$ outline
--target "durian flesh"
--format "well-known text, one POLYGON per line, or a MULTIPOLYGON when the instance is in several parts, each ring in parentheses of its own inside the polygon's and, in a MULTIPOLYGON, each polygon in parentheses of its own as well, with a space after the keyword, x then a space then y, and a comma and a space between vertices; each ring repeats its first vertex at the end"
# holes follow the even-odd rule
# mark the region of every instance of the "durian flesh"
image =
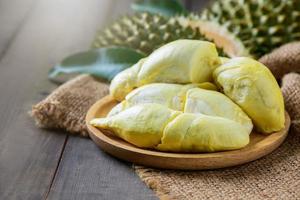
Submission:
POLYGON ((244 110, 252 120, 257 130, 263 133, 269 133, 280 130, 284 127, 285 118, 284 111, 284 103, 281 91, 274 77, 268 68, 262 64, 250 58, 242 57, 232 59, 216 69, 213 74, 215 82, 221 91, 222 91, 244 110))
POLYGON ((109 130, 125 140, 139 147, 152 148, 165 151, 202 152, 209 152, 242 148, 249 143, 249 135, 253 127, 252 120, 258 132, 269 133, 283 129, 285 120, 283 98, 279 86, 270 71, 262 64, 250 58, 240 57, 231 59, 218 57, 215 47, 212 43, 202 41, 184 40, 178 40, 161 47, 146 58, 142 59, 135 65, 117 75, 112 82, 110 89, 111 95, 117 100, 122 101, 109 114, 107 118, 91 120, 91 124, 100 128, 109 130), (222 93, 217 92, 214 85, 204 81, 211 81, 212 79, 222 93))
POLYGON ((253 127, 251 119, 245 114, 243 110, 230 99, 220 92, 207 90, 205 89, 215 89, 213 84, 206 82, 208 83, 182 85, 176 84, 156 83, 143 86, 133 91, 126 96, 126 99, 112 109, 108 115, 108 116, 112 116, 123 111, 124 110, 136 105, 148 103, 154 103, 159 104, 171 109, 188 113, 198 113, 211 116, 216 116, 226 118, 234 121, 243 124, 249 135, 253 127))
POLYGON ((245 128, 240 124, 231 120, 223 118, 190 113, 184 113, 172 110, 160 104, 140 104, 125 110, 111 117, 94 119, 90 122, 94 126, 114 132, 118 136, 131 143, 139 147, 148 148, 153 148, 164 151, 187 152, 209 152, 238 149, 244 147, 249 143, 249 135, 245 128))
POLYGON ((200 83, 212 80, 211 74, 214 69, 220 64, 220 60, 216 49, 214 44, 210 42, 193 40, 178 40, 167 44, 156 50, 148 57, 143 64, 141 69, 138 75, 138 80, 141 85, 147 84, 155 82, 172 83, 200 83))
POLYGON ((138 72, 139 72, 142 65, 146 58, 145 58, 143 59, 142 59, 137 63, 131 67, 126 69, 115 76, 110 85, 110 96, 111 94, 113 98, 119 101, 123 100, 127 94, 131 92, 134 88, 136 88, 138 84, 137 82, 137 78, 138 72))
POLYGON ((215 116, 224 118, 232 120, 243 125, 249 135, 252 131, 253 125, 251 120, 248 116, 242 109, 229 98, 220 92, 207 90, 198 88, 194 88, 187 91, 184 110, 182 110, 186 113, 199 113, 210 116, 215 116))
POLYGON ((142 105, 137 105, 123 111, 113 116, 104 118, 94 119, 91 122, 91 124, 97 127, 105 129, 111 131, 116 135, 126 141, 139 147, 152 148, 160 143, 164 128, 171 120, 182 112, 172 110, 158 104, 140 104, 142 105))
POLYGON ((212 72, 221 62, 214 44, 206 41, 188 40, 177 40, 161 47, 155 51, 146 58, 142 60, 132 67, 118 74, 112 81, 110 88, 110 93, 115 99, 120 101, 123 100, 128 93, 135 88, 146 84, 155 83, 177 83, 182 84, 207 82, 212 80, 212 72))
POLYGON ((245 128, 240 124, 231 120, 219 117, 210 116, 198 114, 188 113, 182 113, 168 123, 164 130, 162 139, 160 144, 155 148, 162 151, 185 152, 214 152, 219 151, 239 149, 245 147, 249 142, 249 136, 245 128))
POLYGON ((209 82, 197 84, 191 84, 183 85, 177 84, 155 83, 145 85, 136 89, 129 93, 123 101, 112 109, 108 115, 111 116, 120 112, 128 108, 138 104, 147 103, 157 103, 165 106, 174 110, 183 111, 184 107, 186 93, 189 89, 198 87, 206 89, 215 90, 217 89, 215 85, 209 82))

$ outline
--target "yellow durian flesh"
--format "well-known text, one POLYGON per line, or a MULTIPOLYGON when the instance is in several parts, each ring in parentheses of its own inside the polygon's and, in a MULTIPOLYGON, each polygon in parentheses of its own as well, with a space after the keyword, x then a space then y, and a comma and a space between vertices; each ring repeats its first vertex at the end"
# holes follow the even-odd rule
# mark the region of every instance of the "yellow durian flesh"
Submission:
POLYGON ((200 114, 186 113, 169 109, 162 105, 156 104, 138 104, 111 117, 94 119, 90 123, 94 126, 111 131, 117 136, 134 145, 145 148, 155 148, 159 150, 166 151, 191 152, 209 152, 227 150, 238 149, 247 145, 249 141, 249 136, 247 131, 242 125, 231 120, 219 117, 209 116, 200 114))
POLYGON ((115 115, 128 108, 127 103, 127 101, 123 100, 125 101, 123 101, 119 103, 111 109, 109 113, 108 112, 107 117, 110 117, 115 115))
POLYGON ((184 103, 184 97, 187 91, 191 88, 198 87, 198 84, 194 84, 182 85, 176 84, 154 83, 152 84, 146 85, 139 88, 138 88, 127 95, 125 99, 127 102, 128 106, 130 106, 143 103, 157 103, 165 106, 172 109, 177 110, 182 110, 184 103))
POLYGON ((223 118, 190 113, 183 113, 178 116, 167 125, 164 131, 161 143, 155 148, 162 151, 183 152, 211 152, 229 150, 239 149, 245 147, 249 142, 249 135, 245 128, 240 124, 231 120, 223 118))
POLYGON ((110 95, 115 99, 119 101, 122 101, 128 93, 132 91, 133 89, 137 87, 137 75, 142 65, 146 58, 143 58, 137 63, 131 67, 126 69, 115 76, 113 80, 111 82, 109 90, 110 90, 110 95))
POLYGON ((209 82, 202 82, 204 83, 200 83, 199 82, 198 87, 203 89, 217 91, 218 89, 213 83, 209 82))
POLYGON ((186 93, 189 89, 198 87, 207 89, 216 90, 216 86, 214 84, 207 82, 203 83, 197 84, 190 84, 184 85, 176 84, 156 83, 148 84, 134 90, 127 95, 124 101, 123 101, 113 108, 107 116, 111 116, 116 114, 128 108, 138 104, 149 103, 157 103, 165 106, 174 110, 183 111, 185 100, 186 93))
POLYGON ((200 113, 206 115, 213 116, 217 116, 229 119, 241 124, 242 124, 249 134, 251 133, 253 126, 251 119, 247 115, 242 109, 229 98, 220 92, 201 89, 199 88, 194 88, 187 91, 186 98, 185 106, 183 111, 187 113, 200 113))
POLYGON ((217 68, 213 74, 214 80, 218 87, 222 91, 245 111, 252 120, 257 130, 263 133, 269 133, 283 129, 285 120, 283 96, 276 80, 268 68, 262 64, 250 58, 242 57, 234 58, 217 68))
POLYGON ((223 64, 224 64, 230 60, 230 58, 226 57, 219 57, 222 65, 223 64))
POLYGON ((123 111, 113 116, 105 118, 98 118, 94 119, 90 122, 93 126, 113 132, 114 134, 128 142, 135 145, 139 147, 148 148, 152 148, 160 143, 164 128, 168 123, 170 121, 182 112, 169 109, 164 106, 157 104, 140 104, 142 105, 137 105, 123 111))
POLYGON ((159 48, 149 55, 148 59, 144 62, 142 67, 138 74, 138 81, 140 85, 148 84, 153 82, 172 83, 179 83, 183 84, 190 83, 198 83, 210 81, 212 80, 212 72, 221 62, 214 44, 210 42, 197 40, 191 40, 184 39, 171 42, 159 48))
POLYGON ((135 105, 147 103, 157 103, 165 106, 171 109, 182 111, 189 113, 199 113, 212 116, 217 116, 227 118, 242 124, 250 134, 253 127, 252 121, 244 112, 239 106, 232 102, 233 101, 223 94, 218 92, 197 88, 200 87, 214 89, 214 85, 210 83, 198 84, 191 84, 185 85, 173 84, 156 83, 152 84, 146 85, 136 89, 127 95, 125 100, 120 103, 113 108, 107 116, 112 116, 118 113, 135 105))
POLYGON ((176 40, 161 47, 155 51, 146 58, 141 59, 137 64, 119 73, 112 81, 110 87, 110 93, 113 98, 119 101, 124 100, 125 96, 134 89, 143 85, 153 83, 177 83, 181 84, 200 83, 212 80, 212 73, 215 68, 221 64, 221 62, 214 44, 206 41, 194 40, 176 40))

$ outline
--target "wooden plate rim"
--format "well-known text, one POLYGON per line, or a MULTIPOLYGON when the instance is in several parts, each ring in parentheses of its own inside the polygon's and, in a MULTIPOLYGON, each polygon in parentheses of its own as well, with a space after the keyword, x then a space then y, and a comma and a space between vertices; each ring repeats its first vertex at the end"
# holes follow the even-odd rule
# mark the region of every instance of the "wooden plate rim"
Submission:
MULTIPOLYGON (((285 125, 284 129, 277 132, 283 132, 283 135, 279 135, 275 133, 265 136, 272 140, 268 144, 264 146, 264 152, 257 156, 252 155, 253 151, 257 151, 257 149, 249 149, 245 152, 241 152, 244 149, 236 150, 219 152, 209 153, 181 153, 163 152, 135 147, 130 144, 128 145, 121 143, 113 138, 108 136, 99 129, 89 124, 89 122, 97 113, 99 108, 105 105, 114 101, 112 97, 108 95, 101 99, 91 106, 87 113, 86 118, 86 124, 89 134, 89 135, 96 144, 101 147, 101 149, 114 156, 124 160, 138 164, 159 168, 192 170, 199 169, 211 169, 220 168, 238 165, 253 161, 262 157, 270 153, 278 147, 283 142, 287 135, 290 125, 290 118, 287 112, 285 114, 286 118, 285 125), (197 161, 203 160, 212 159, 212 163, 217 162, 220 158, 223 160, 230 159, 234 159, 241 156, 241 153, 243 154, 244 159, 237 161, 236 164, 228 164, 213 166, 203 166, 199 165, 188 167, 190 166, 175 166, 166 164, 163 166, 158 165, 154 162, 150 163, 144 160, 151 158, 151 160, 164 159, 172 159, 181 160, 185 161, 186 159, 199 160, 197 161), (128 155, 132 155, 134 157, 138 156, 138 159, 132 158, 128 155), (128 156, 124 157, 126 155, 128 156)), ((259 141, 258 144, 263 141, 259 141)))

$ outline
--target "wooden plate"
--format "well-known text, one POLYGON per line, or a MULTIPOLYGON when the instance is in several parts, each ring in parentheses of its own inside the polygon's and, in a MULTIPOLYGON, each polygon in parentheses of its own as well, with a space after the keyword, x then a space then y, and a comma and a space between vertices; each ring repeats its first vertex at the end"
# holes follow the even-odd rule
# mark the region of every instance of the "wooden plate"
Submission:
POLYGON ((114 156, 123 160, 129 161, 137 164, 151 167, 169 169, 196 170, 221 168, 243 164, 260 158, 270 153, 278 147, 283 142, 287 135, 290 124, 290 117, 286 112, 285 128, 279 131, 269 135, 264 135, 252 132, 250 136, 250 143, 245 148, 238 150, 210 153, 199 153, 197 154, 193 153, 189 154, 185 153, 170 153, 138 148, 115 136, 109 133, 105 133, 89 124, 89 121, 94 118, 105 117, 110 110, 118 103, 109 96, 107 96, 95 103, 89 110, 86 117, 86 122, 90 137, 101 149, 114 156))

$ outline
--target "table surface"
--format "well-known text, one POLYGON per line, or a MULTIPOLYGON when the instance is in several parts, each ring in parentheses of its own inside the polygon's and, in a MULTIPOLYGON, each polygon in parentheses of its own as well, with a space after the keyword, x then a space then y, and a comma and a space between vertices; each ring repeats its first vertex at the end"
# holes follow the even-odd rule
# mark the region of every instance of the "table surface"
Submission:
MULTIPOLYGON (((37 128, 28 113, 32 105, 43 99, 56 87, 47 80, 47 72, 53 65, 69 54, 88 49, 95 35, 96 30, 113 20, 121 13, 129 12, 131 0, 21 0, 0 0, 0 148, 0 199, 120 199, 157 199, 155 195, 139 178, 134 172, 130 163, 123 162, 111 157, 103 152, 89 139, 69 136, 62 131, 46 130, 37 128)), ((191 7, 191 2, 186 3, 191 7)))

